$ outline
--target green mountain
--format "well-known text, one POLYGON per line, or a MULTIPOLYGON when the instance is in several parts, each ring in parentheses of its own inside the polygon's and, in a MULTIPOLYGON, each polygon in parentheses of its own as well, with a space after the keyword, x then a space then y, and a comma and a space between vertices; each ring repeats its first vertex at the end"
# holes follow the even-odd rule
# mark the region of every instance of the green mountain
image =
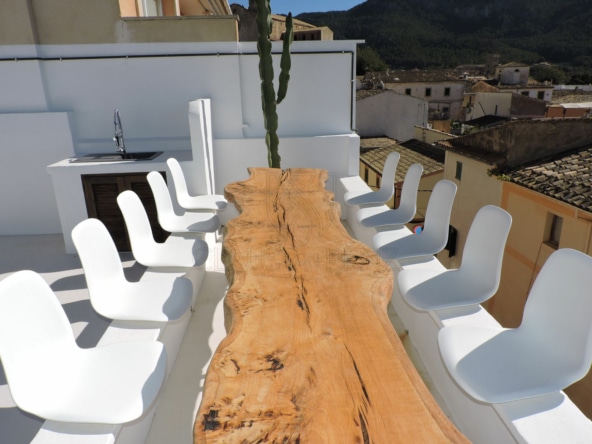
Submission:
POLYGON ((592 71, 592 0, 424 0, 369 0, 345 12, 307 13, 298 15, 298 19, 320 26, 328 26, 333 30, 335 39, 363 39, 392 69, 435 68, 449 68, 464 64, 484 64, 486 54, 500 54, 501 64, 512 61, 532 64, 542 62, 568 66, 567 70, 571 69, 592 71))

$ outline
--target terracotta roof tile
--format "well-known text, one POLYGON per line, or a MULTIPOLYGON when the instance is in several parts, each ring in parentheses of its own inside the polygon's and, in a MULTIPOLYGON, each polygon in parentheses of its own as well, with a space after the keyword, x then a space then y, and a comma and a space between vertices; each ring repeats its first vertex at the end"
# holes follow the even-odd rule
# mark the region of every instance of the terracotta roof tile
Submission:
POLYGON ((444 150, 418 140, 411 140, 404 143, 398 143, 393 139, 386 137, 379 138, 367 138, 361 139, 361 160, 378 173, 382 173, 387 156, 392 152, 396 151, 400 153, 401 157, 397 166, 396 177, 397 182, 403 180, 408 169, 412 164, 417 163, 421 164, 424 168, 423 175, 443 171, 444 167, 444 150))
POLYGON ((535 163, 515 170, 508 174, 511 181, 518 184, 586 211, 592 211, 592 147, 588 146, 566 153, 554 158, 543 159, 535 163))

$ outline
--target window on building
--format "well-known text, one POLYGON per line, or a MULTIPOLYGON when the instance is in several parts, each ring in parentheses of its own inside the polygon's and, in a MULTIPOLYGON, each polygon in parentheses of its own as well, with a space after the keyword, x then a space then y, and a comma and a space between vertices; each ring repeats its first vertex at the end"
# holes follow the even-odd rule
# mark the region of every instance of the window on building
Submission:
POLYGON ((559 247, 561 232, 562 228, 563 218, 554 214, 549 213, 547 218, 546 237, 545 242, 550 246, 556 249, 559 247))
POLYGON ((143 12, 143 16, 148 17, 160 16, 162 15, 160 2, 156 0, 142 0, 141 5, 143 12))
POLYGON ((529 92, 528 91, 524 91, 521 93, 523 96, 527 96, 527 97, 529 96, 529 92))
POLYGON ((461 180, 462 174, 462 162, 458 161, 457 160, 456 165, 455 177, 457 180, 461 180))
POLYGON ((368 184, 369 178, 369 170, 368 166, 365 166, 364 169, 364 180, 366 184, 368 184))
POLYGON ((543 100, 544 100, 545 94, 545 92, 543 91, 538 91, 537 96, 538 99, 543 100))
POLYGON ((426 88, 425 91, 425 97, 430 97, 431 95, 431 88, 426 88))
POLYGON ((406 88, 405 90, 405 94, 407 95, 411 95, 411 88, 406 88))
POLYGON ((450 96, 451 91, 450 87, 445 87, 444 90, 444 96, 450 96))

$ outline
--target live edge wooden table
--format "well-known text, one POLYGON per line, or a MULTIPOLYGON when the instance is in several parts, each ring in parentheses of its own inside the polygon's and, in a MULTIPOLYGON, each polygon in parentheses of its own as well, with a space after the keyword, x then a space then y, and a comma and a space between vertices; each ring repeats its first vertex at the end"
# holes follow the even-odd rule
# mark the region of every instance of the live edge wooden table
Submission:
POLYGON ((341 223, 339 206, 324 186, 328 174, 325 170, 250 168, 250 179, 226 186, 226 198, 235 204, 241 214, 228 223, 224 240, 223 259, 230 285, 225 302, 226 337, 215 352, 206 377, 202 402, 197 414, 194 430, 194 443, 336 443, 413 443, 468 442, 440 410, 410 361, 386 314, 393 284, 393 272, 372 250, 349 236, 341 223))

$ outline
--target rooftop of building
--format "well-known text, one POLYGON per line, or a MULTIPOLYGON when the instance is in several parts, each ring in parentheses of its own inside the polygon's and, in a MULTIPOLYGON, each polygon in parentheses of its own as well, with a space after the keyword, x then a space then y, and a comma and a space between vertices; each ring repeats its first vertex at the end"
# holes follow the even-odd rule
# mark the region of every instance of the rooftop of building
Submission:
POLYGON ((453 81, 458 82, 463 82, 462 73, 455 69, 445 69, 441 70, 389 70, 385 72, 367 72, 364 79, 377 79, 381 80, 385 83, 405 83, 428 82, 449 82, 453 81))
POLYGON ((443 148, 492 165, 492 173, 505 175, 511 181, 545 195, 587 211, 592 210, 592 134, 590 130, 592 119, 539 120, 515 120, 474 133, 437 143, 443 148), (538 138, 532 134, 539 134, 538 138))
POLYGON ((396 180, 403 180, 408 169, 413 164, 418 163, 424 166, 424 175, 428 175, 434 173, 443 171, 444 165, 445 151, 440 148, 418 140, 414 139, 401 143, 388 137, 378 137, 376 138, 363 138, 360 143, 361 147, 361 153, 360 157, 361 161, 369 166, 376 172, 382 172, 386 159, 390 153, 394 151, 399 152, 400 158, 397 168, 396 180))
POLYGON ((588 103, 592 102, 592 91, 588 90, 578 89, 570 89, 560 90, 554 89, 553 94, 550 104, 563 104, 584 103, 588 103))
POLYGON ((463 122, 467 125, 474 126, 484 128, 499 125, 510 120, 510 118, 508 117, 492 115, 485 115, 480 117, 463 122))
POLYGON ((512 171, 508 174, 511 181, 542 194, 569 204, 586 211, 592 211, 592 144, 566 153, 548 157, 512 171))

